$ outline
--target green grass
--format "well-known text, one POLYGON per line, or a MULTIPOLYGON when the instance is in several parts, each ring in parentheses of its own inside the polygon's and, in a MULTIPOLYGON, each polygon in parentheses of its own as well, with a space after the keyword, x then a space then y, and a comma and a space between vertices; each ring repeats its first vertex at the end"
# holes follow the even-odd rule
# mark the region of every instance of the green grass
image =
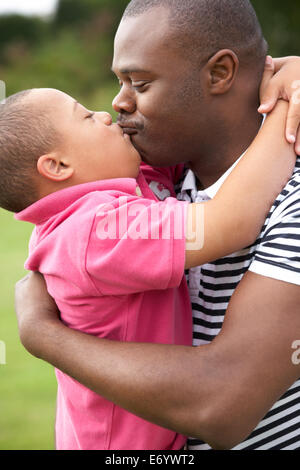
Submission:
POLYGON ((17 280, 23 277, 25 273, 23 266, 27 255, 27 248, 32 226, 24 223, 15 221, 12 215, 0 209, 0 337, 0 341, 4 341, 6 348, 6 365, 0 365, 0 450, 25 450, 54 449, 54 425, 55 415, 56 381, 53 368, 47 364, 34 358, 27 353, 21 344, 19 339, 16 319, 14 311, 14 286, 17 280))

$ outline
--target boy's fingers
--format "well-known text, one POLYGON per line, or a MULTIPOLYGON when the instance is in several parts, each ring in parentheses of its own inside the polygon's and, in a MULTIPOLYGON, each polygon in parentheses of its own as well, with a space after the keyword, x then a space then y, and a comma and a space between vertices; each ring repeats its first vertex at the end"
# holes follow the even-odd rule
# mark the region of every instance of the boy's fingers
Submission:
POLYGON ((299 126, 297 134, 297 138, 295 147, 295 151, 298 156, 300 156, 300 126, 299 126))
POLYGON ((271 112, 274 108, 277 102, 281 97, 281 89, 280 87, 275 80, 271 81, 270 81, 266 89, 262 95, 261 96, 261 104, 259 108, 258 107, 258 112, 263 113, 267 113, 271 112))
MULTIPOLYGON (((286 138, 289 143, 295 144, 297 139, 297 132, 299 127, 300 121, 300 114, 297 113, 293 110, 289 109, 286 126, 286 138)), ((290 109, 292 106, 290 103, 290 109)))
POLYGON ((280 93, 280 89, 276 85, 276 84, 272 79, 274 75, 275 70, 275 66, 273 60, 271 56, 267 56, 265 64, 265 67, 260 89, 261 105, 258 110, 258 111, 262 113, 269 112, 273 109, 278 99, 280 93))
POLYGON ((280 92, 277 87, 269 87, 268 90, 268 94, 264 95, 263 96, 261 100, 261 104, 257 111, 260 113, 268 113, 272 111, 281 95, 280 96, 280 92))
POLYGON ((287 121, 286 130, 286 134, 287 140, 291 143, 296 143, 296 151, 298 148, 300 137, 300 132, 299 128, 300 122, 300 81, 298 81, 293 83, 292 87, 294 91, 291 97, 288 114, 287 121))

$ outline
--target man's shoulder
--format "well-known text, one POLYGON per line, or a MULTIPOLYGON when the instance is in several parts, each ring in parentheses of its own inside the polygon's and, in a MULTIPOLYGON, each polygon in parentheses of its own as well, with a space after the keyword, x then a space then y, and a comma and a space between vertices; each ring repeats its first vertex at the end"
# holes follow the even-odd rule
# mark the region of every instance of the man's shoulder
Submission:
POLYGON ((249 270, 255 273, 275 279, 298 285, 300 285, 300 259, 298 255, 300 252, 300 167, 298 159, 294 173, 281 193, 276 200, 263 228, 255 248, 254 258, 249 270))
POLYGON ((293 175, 291 177, 284 188, 275 201, 267 220, 268 223, 271 223, 278 219, 282 219, 284 216, 293 215, 295 217, 300 215, 300 157, 298 157, 293 175))

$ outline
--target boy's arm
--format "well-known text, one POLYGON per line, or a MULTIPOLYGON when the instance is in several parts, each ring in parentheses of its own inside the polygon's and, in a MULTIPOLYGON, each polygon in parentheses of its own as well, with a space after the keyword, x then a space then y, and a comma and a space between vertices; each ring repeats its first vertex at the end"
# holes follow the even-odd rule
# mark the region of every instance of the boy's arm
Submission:
POLYGON ((186 268, 198 266, 230 254, 254 243, 275 200, 285 186, 293 172, 296 158, 293 146, 286 141, 283 130, 288 106, 286 102, 281 101, 267 118, 258 135, 249 148, 245 155, 234 169, 213 200, 200 204, 191 204, 188 211, 187 232, 186 237, 189 244, 194 240, 200 240, 204 237, 203 249, 197 249, 190 248, 186 250, 186 268), (204 217, 201 217, 201 211, 204 211, 204 217))
POLYGON ((259 109, 261 113, 270 113, 280 98, 289 101, 289 109, 286 124, 286 138, 291 143, 296 142, 295 147, 296 153, 300 156, 300 67, 300 57, 295 56, 283 57, 285 58, 274 59, 270 63, 266 63, 265 71, 261 86, 260 94, 261 98, 261 105, 259 109))

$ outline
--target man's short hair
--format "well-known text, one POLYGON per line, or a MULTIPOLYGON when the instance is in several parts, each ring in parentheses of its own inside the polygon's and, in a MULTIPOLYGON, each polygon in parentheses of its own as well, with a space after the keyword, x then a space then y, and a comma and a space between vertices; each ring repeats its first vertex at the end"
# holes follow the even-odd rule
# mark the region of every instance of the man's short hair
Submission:
POLYGON ((32 90, 25 90, 10 97, 0 103, 0 207, 13 212, 19 212, 38 200, 35 177, 37 175, 37 162, 39 157, 53 149, 56 133, 53 128, 43 110, 39 109, 26 99, 32 90))
POLYGON ((156 7, 164 7, 168 9, 170 14, 169 18, 171 31, 175 33, 174 45, 182 50, 187 58, 191 58, 194 63, 205 62, 219 50, 224 49, 230 49, 237 53, 240 60, 246 64, 260 59, 264 62, 267 51, 267 44, 263 37, 262 31, 254 9, 249 0, 131 0, 124 13, 124 19, 142 14, 156 7))

